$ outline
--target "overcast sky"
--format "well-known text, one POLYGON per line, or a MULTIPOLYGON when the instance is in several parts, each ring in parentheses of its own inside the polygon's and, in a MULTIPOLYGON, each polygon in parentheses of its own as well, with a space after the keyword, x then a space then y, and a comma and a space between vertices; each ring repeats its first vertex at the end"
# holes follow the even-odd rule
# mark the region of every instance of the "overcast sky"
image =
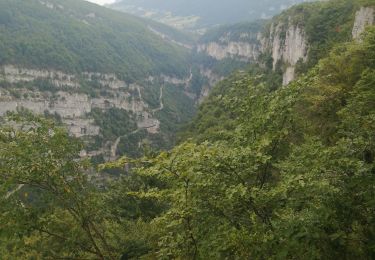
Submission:
POLYGON ((101 4, 101 5, 115 2, 115 0, 88 0, 86 1, 92 2, 97 4, 101 4))

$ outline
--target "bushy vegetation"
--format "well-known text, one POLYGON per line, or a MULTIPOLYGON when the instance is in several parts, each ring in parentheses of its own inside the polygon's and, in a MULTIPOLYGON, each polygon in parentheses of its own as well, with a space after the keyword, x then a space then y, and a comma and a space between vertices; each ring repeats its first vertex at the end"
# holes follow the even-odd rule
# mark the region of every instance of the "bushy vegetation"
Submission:
POLYGON ((195 114, 195 107, 194 100, 188 97, 175 86, 166 84, 163 91, 164 95, 163 100, 164 104, 164 108, 160 111, 158 111, 155 115, 160 121, 160 129, 163 134, 162 138, 158 138, 154 139, 157 145, 155 146, 161 149, 168 149, 172 148, 175 144, 176 138, 176 133, 180 130, 181 126, 185 125, 192 119, 195 114))
POLYGON ((137 123, 136 125, 135 115, 132 114, 123 109, 111 108, 105 111, 98 108, 94 108, 91 113, 90 116, 94 118, 95 124, 100 127, 101 131, 101 137, 106 141, 110 140, 114 141, 117 137, 125 135, 137 129, 137 123))

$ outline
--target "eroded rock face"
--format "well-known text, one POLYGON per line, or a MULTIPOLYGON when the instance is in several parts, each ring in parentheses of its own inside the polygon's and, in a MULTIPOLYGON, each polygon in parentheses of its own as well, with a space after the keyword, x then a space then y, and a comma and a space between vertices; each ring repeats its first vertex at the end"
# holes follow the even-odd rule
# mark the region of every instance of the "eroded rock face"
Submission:
MULTIPOLYGON (((77 75, 67 74, 59 71, 39 70, 23 68, 19 68, 11 65, 0 67, 0 80, 13 84, 18 83, 18 85, 26 84, 40 80, 45 80, 59 91, 55 92, 30 90, 26 88, 16 88, 18 95, 14 96, 6 89, 0 90, 0 115, 4 115, 8 111, 15 111, 21 108, 25 108, 30 110, 37 114, 42 114, 46 113, 58 115, 67 126, 70 133, 76 137, 87 136, 94 136, 99 134, 99 127, 94 125, 94 121, 88 118, 88 114, 95 108, 99 108, 105 110, 112 108, 119 108, 134 113, 136 116, 138 127, 147 129, 148 133, 159 133, 160 125, 159 119, 155 118, 147 103, 143 101, 141 93, 142 86, 135 84, 128 85, 123 81, 119 80, 114 74, 88 73, 88 72, 77 75), (106 95, 93 98, 87 94, 78 92, 82 80, 86 82, 95 82, 106 90, 106 95)), ((164 80, 183 84, 187 82, 187 79, 182 80, 167 78, 164 80)))
POLYGON ((263 41, 270 46, 264 46, 263 49, 267 50, 267 49, 271 50, 273 61, 273 66, 274 70, 280 60, 283 64, 287 65, 287 69, 284 71, 283 80, 283 84, 286 85, 290 83, 295 77, 295 66, 299 60, 306 61, 308 48, 307 39, 304 30, 297 25, 289 24, 285 26, 284 24, 271 25, 269 42, 263 41), (285 33, 282 28, 287 28, 285 33))
POLYGON ((75 75, 63 73, 59 71, 55 71, 53 70, 49 71, 45 70, 39 70, 23 68, 19 68, 11 65, 7 65, 2 67, 3 75, 3 80, 10 83, 29 82, 33 81, 37 79, 49 79, 53 85, 57 87, 61 87, 66 86, 75 88, 79 87, 78 80, 75 75))
POLYGON ((302 58, 305 62, 307 58, 307 42, 305 34, 303 30, 297 26, 290 26, 287 31, 284 47, 283 54, 283 61, 293 66, 302 58))
POLYGON ((213 41, 199 44, 196 48, 197 52, 203 53, 218 60, 222 60, 226 58, 232 58, 239 59, 243 61, 256 61, 261 53, 261 48, 262 46, 260 41, 262 38, 260 32, 253 32, 244 32, 236 35, 231 32, 225 32, 217 41, 213 41))
POLYGON ((375 8, 373 7, 361 7, 356 13, 355 20, 352 32, 352 35, 354 39, 359 39, 361 34, 365 31, 366 26, 373 25, 374 25, 375 15, 375 8))
POLYGON ((283 75, 283 84, 284 86, 288 84, 295 79, 295 67, 293 66, 289 66, 291 67, 287 67, 283 75))
POLYGON ((200 70, 201 75, 202 75, 207 78, 208 82, 208 84, 203 86, 199 96, 198 101, 199 105, 201 103, 208 97, 211 90, 213 86, 214 86, 220 81, 224 80, 224 77, 222 76, 216 75, 215 73, 208 69, 206 69, 202 67, 200 70))
POLYGON ((78 118, 76 119, 64 119, 63 121, 65 125, 66 125, 69 132, 70 133, 76 137, 91 136, 95 136, 99 135, 100 129, 99 127, 94 124, 94 120, 90 119, 84 119, 78 118))
POLYGON ((11 65, 7 65, 0 68, 0 72, 2 72, 2 76, 0 73, 0 78, 10 83, 18 83, 31 82, 37 80, 47 80, 54 86, 58 88, 66 87, 73 88, 77 88, 81 87, 80 82, 82 80, 89 82, 96 82, 100 85, 107 88, 113 89, 126 88, 127 84, 123 81, 119 80, 115 74, 108 74, 85 72, 79 75, 68 74, 60 71, 52 70, 38 70, 34 69, 22 68, 11 65))
POLYGON ((244 42, 236 42, 232 41, 224 44, 220 43, 213 42, 206 44, 198 45, 197 50, 199 52, 203 52, 212 57, 218 60, 222 60, 229 57, 232 58, 238 58, 247 61, 255 60, 259 57, 260 53, 260 44, 251 44, 244 42))
POLYGON ((285 23, 272 24, 268 35, 262 35, 260 32, 256 34, 250 35, 245 33, 240 35, 239 41, 230 41, 228 36, 224 35, 216 42, 211 42, 207 44, 197 45, 197 52, 202 52, 218 60, 222 60, 229 57, 249 62, 253 61, 255 62, 259 61, 260 55, 270 53, 273 59, 273 69, 276 69, 278 63, 281 61, 283 65, 287 65, 283 78, 283 84, 287 84, 294 79, 295 75, 294 67, 299 60, 306 61, 308 48, 307 39, 306 35, 302 27, 292 24, 291 19, 290 18, 286 25, 285 23))

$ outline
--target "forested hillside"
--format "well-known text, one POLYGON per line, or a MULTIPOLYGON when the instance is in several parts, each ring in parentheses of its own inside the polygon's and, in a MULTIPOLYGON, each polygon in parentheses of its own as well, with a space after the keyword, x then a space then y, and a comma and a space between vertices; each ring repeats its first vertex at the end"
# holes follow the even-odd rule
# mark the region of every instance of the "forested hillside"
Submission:
MULTIPOLYGON (((83 147, 81 141, 72 137, 52 120, 42 118, 25 111, 7 114, 1 121, 0 143, 0 255, 5 259, 286 259, 375 259, 375 29, 374 25, 375 1, 332 0, 328 3, 320 3, 324 12, 316 14, 315 24, 327 29, 318 42, 307 54, 304 70, 299 71, 293 81, 283 85, 280 72, 273 65, 272 54, 269 63, 253 64, 225 79, 214 88, 207 100, 203 102, 196 117, 181 135, 181 143, 174 148, 160 153, 146 149, 140 158, 122 157, 116 161, 100 165, 97 170, 117 171, 117 178, 103 180, 87 174, 92 167, 89 161, 78 157, 83 147), (340 21, 348 28, 335 34, 340 21), (341 15, 345 9, 352 17, 341 15)), ((108 131, 107 120, 118 118, 118 128, 132 128, 133 124, 120 124, 130 119, 116 112, 106 117, 95 111, 107 135, 122 133, 108 131)), ((306 5, 288 11, 294 15, 287 19, 303 23, 307 21, 302 14, 306 5)), ((169 99, 173 107, 181 100, 169 99)))
POLYGON ((82 1, 66 0, 62 1, 54 0, 43 1, 31 0, 26 1, 16 0, 1 0, 0 5, 0 45, 0 64, 12 64, 60 70, 67 72, 82 72, 87 71, 109 73, 114 73, 126 81, 132 81, 145 77, 150 74, 157 75, 161 73, 180 76, 187 75, 188 71, 188 66, 186 62, 186 50, 164 41, 151 32, 147 27, 146 23, 135 17, 125 15, 82 1))

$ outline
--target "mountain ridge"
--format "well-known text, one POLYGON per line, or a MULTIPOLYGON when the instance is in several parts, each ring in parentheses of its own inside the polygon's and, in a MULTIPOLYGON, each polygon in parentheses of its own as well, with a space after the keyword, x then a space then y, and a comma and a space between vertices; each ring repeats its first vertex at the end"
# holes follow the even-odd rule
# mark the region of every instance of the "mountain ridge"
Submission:
POLYGON ((182 29, 197 31, 214 26, 262 18, 270 18, 278 12, 283 10, 292 5, 305 0, 284 0, 272 1, 268 0, 261 2, 237 0, 230 2, 219 2, 210 0, 198 1, 175 0, 173 1, 147 1, 121 0, 109 5, 108 7, 134 14, 144 17, 148 17, 175 27, 182 29))

